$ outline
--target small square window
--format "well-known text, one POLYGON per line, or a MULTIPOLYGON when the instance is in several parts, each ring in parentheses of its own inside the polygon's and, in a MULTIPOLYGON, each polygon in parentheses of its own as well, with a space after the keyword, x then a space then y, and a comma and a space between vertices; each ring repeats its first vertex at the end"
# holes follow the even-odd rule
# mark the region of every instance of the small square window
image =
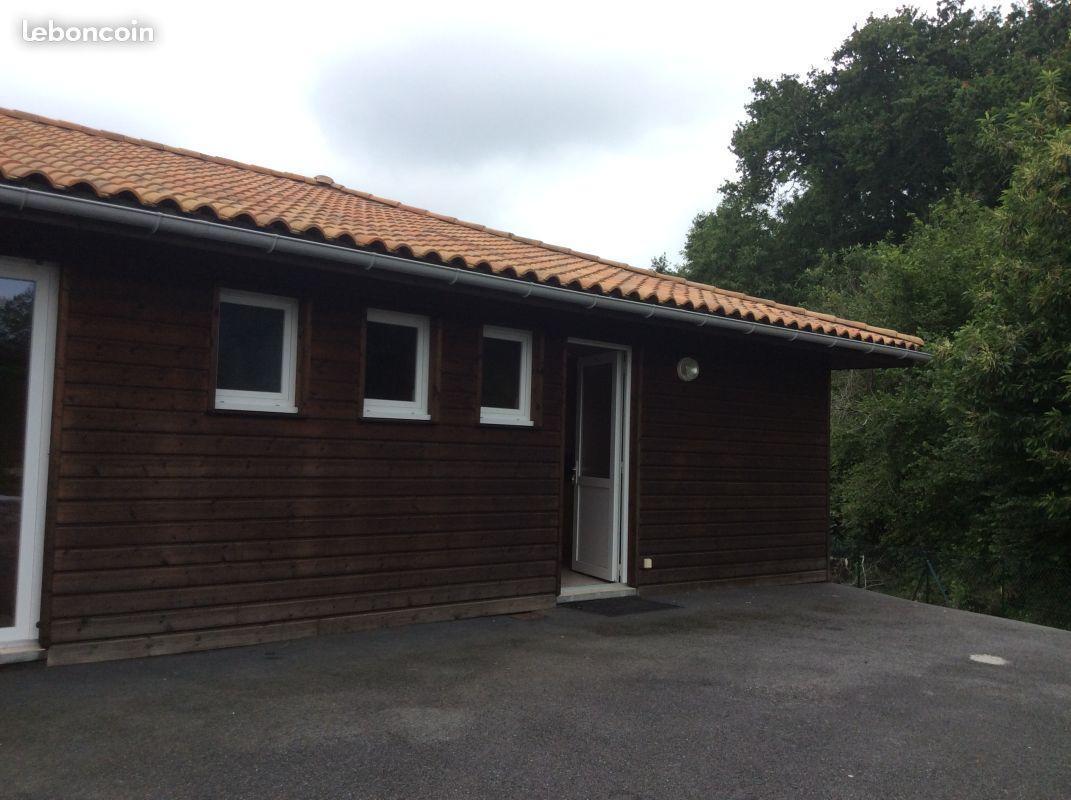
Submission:
POLYGON ((488 424, 532 426, 531 412, 532 336, 530 332, 490 326, 484 326, 483 333, 481 367, 481 397, 480 422, 488 424))
POLYGON ((296 414, 296 370, 298 302, 294 299, 223 289, 219 295, 219 313, 216 356, 216 378, 215 407, 219 409, 266 411, 296 414))
POLYGON ((389 418, 429 420, 428 405, 430 324, 426 317, 369 308, 367 315, 365 341, 364 416, 389 418))

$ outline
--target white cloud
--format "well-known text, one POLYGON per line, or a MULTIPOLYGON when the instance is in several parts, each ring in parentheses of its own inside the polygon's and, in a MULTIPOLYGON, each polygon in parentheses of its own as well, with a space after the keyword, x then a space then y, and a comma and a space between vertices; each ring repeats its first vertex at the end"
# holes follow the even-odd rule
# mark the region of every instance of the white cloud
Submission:
POLYGON ((516 161, 545 162, 581 154, 628 147, 649 131, 689 124, 708 115, 717 95, 715 81, 697 81, 676 63, 642 63, 630 51, 557 48, 550 42, 532 41, 510 33, 509 38, 465 35, 447 40, 418 36, 397 45, 358 49, 322 72, 315 95, 317 113, 331 141, 339 150, 354 149, 405 164, 453 164, 462 169, 475 164, 516 161))

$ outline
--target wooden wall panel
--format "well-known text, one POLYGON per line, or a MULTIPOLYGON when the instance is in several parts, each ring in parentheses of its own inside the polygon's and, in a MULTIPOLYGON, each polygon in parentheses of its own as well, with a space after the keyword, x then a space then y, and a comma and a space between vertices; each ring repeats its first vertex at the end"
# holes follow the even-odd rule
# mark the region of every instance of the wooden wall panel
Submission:
POLYGON ((733 347, 711 337, 653 336, 645 348, 639 452, 639 556, 652 559, 653 568, 637 572, 640 585, 826 580, 827 565, 828 423, 829 373, 813 361, 783 350, 733 347), (685 355, 698 359, 701 373, 694 382, 683 383, 675 374, 676 362, 685 355))
POLYGON ((363 274, 346 275, 88 234, 37 234, 25 225, 0 250, 58 261, 64 266, 63 382, 58 386, 42 635, 54 663, 200 649, 383 625, 545 608, 557 593, 566 485, 563 464, 567 336, 614 342, 633 346, 630 508, 630 581, 642 586, 821 580, 826 574, 828 467, 828 366, 823 356, 689 327, 676 328, 372 280, 363 274), (220 286, 297 297, 303 302, 301 413, 295 417, 212 411, 212 318, 214 293, 220 286), (433 422, 429 423, 360 419, 361 325, 366 306, 429 314, 434 321, 433 422), (535 428, 505 429, 478 425, 480 330, 484 323, 526 328, 536 332, 535 428), (684 354, 700 360, 700 379, 682 384, 674 370, 684 354))
MULTIPOLYGON (((169 651, 190 632, 204 632, 211 641, 259 640, 249 629, 310 620, 316 630, 356 615, 412 610, 414 620, 543 607, 553 601, 557 578, 560 447, 561 337, 540 335, 540 346, 553 368, 536 385, 551 398, 535 430, 479 426, 477 368, 482 323, 502 321, 502 310, 482 301, 458 302, 442 308, 442 298, 400 287, 305 271, 264 270, 214 259, 162 270, 141 268, 133 259, 94 260, 68 270, 69 316, 64 332, 66 355, 55 488, 49 639, 54 662, 169 651), (298 297, 306 307, 304 395, 298 417, 216 412, 211 408, 211 321, 214 292, 220 285, 298 297), (438 392, 432 424, 361 419, 359 413, 362 319, 369 305, 432 314, 441 353, 432 383, 438 392), (421 615, 418 610, 440 606, 448 610, 421 615)), ((545 326, 537 313, 511 315, 509 325, 545 326)))

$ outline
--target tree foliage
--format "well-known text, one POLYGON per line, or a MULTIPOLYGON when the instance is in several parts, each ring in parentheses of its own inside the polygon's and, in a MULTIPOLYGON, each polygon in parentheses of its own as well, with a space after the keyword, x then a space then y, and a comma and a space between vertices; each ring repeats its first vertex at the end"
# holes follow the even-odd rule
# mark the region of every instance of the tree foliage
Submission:
POLYGON ((1071 573, 1071 236, 1071 109, 1054 73, 1047 73, 1039 93, 998 123, 985 124, 987 145, 1013 154, 1017 164, 996 208, 959 197, 936 207, 928 223, 916 223, 902 244, 851 249, 835 259, 833 287, 824 297, 846 312, 892 311, 898 325, 916 324, 928 337, 935 359, 927 368, 840 377, 834 399, 834 510, 840 546, 849 550, 896 552, 902 557, 919 548, 943 555, 948 573, 969 606, 988 606, 976 585, 980 572, 1001 570, 1000 579, 1012 587, 1025 617, 1071 625, 1071 590, 1054 611, 1048 593, 1071 573))
POLYGON ((933 555, 957 603, 1071 627, 1071 231, 1071 53, 1068 3, 1048 2, 1015 9, 1005 17, 944 2, 932 18, 909 10, 871 21, 848 37, 827 71, 755 84, 754 100, 732 143, 740 164, 738 178, 726 185, 716 211, 697 217, 685 248, 685 274, 753 292, 761 292, 923 335, 935 359, 923 368, 838 374, 834 383, 832 431, 832 511, 836 549, 846 553, 881 553, 892 563, 907 564, 920 549, 933 555))
POLYGON ((689 277, 733 289, 798 301, 807 293, 801 277, 827 254, 856 245, 903 239, 915 218, 925 217, 932 205, 956 189, 988 205, 996 204, 1013 164, 982 152, 977 145, 979 119, 989 113, 999 114, 1028 98, 1042 70, 1071 65, 1067 42, 1071 13, 1066 2, 1035 2, 1002 18, 998 11, 975 12, 958 0, 945 0, 931 17, 907 7, 894 16, 869 19, 840 45, 826 69, 754 82, 746 119, 735 131, 731 147, 738 160, 738 177, 722 186, 716 210, 696 216, 684 249, 684 271, 689 277))
POLYGON ((0 297, 0 351, 20 352, 28 348, 33 304, 33 290, 26 290, 10 297, 0 297))

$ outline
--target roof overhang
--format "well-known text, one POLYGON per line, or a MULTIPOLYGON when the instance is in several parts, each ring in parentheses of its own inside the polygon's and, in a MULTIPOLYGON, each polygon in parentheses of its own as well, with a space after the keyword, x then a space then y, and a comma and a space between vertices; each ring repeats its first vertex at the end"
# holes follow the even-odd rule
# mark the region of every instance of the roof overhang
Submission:
POLYGON ((930 360, 932 356, 926 352, 651 303, 603 295, 462 268, 411 259, 168 212, 156 211, 68 194, 0 183, 0 207, 12 213, 64 223, 92 222, 142 236, 160 236, 236 248, 263 256, 290 257, 351 266, 373 273, 400 275, 450 286, 466 287, 582 308, 639 316, 646 320, 670 322, 790 343, 795 342, 826 348, 844 357, 838 367, 904 366, 930 360))

